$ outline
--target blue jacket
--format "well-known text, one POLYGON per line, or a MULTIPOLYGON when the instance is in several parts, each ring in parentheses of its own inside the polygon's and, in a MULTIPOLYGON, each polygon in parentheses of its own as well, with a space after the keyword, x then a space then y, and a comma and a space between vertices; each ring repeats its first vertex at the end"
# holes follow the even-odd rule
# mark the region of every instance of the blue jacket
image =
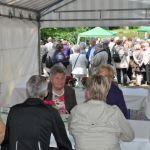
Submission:
POLYGON ((107 96, 107 100, 106 103, 110 105, 117 105, 120 109, 124 115, 126 119, 127 117, 127 119, 129 118, 128 115, 127 107, 126 105, 122 91, 116 84, 112 82, 109 92, 107 96))

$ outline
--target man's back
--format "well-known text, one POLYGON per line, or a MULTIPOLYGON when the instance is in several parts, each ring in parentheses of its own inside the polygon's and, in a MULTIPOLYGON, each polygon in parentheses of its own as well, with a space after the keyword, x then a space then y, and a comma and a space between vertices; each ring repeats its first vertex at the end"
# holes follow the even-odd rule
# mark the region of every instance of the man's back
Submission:
POLYGON ((62 147, 66 146, 65 148, 69 150, 70 148, 71 150, 71 145, 66 134, 63 122, 62 121, 56 110, 50 107, 44 105, 42 101, 39 99, 32 98, 25 100, 25 103, 19 104, 11 108, 8 118, 7 125, 7 133, 8 139, 4 139, 9 143, 9 150, 48 150, 48 149, 50 142, 50 137, 51 133, 53 133, 56 140, 59 148, 62 147), (64 139, 62 142, 62 138, 64 139))

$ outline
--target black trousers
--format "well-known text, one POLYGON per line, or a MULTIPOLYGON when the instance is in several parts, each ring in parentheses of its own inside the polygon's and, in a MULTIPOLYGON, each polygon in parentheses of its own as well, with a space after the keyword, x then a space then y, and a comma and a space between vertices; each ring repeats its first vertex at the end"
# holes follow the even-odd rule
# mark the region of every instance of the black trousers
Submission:
POLYGON ((117 76, 118 84, 121 84, 121 71, 123 74, 123 84, 126 84, 127 82, 127 68, 116 68, 117 76))
POLYGON ((146 67, 146 79, 148 84, 150 84, 150 64, 147 64, 146 67))

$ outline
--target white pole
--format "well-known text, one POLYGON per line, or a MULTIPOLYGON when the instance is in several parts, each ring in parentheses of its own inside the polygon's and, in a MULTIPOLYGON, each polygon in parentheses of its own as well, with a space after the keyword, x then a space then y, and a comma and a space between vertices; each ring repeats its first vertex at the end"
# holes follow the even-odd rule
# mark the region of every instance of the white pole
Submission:
POLYGON ((77 40, 77 44, 79 44, 80 40, 80 36, 78 36, 77 40))

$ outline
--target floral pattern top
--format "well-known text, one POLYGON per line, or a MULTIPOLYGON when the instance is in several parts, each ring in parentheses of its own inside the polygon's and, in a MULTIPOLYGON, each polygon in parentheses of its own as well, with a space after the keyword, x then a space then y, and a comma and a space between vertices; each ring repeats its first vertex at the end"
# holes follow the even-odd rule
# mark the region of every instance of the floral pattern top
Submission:
POLYGON ((68 110, 67 112, 64 101, 64 93, 61 95, 57 95, 57 94, 53 92, 53 95, 52 100, 44 100, 44 102, 46 105, 50 105, 56 109, 57 109, 60 114, 68 114, 68 110))

